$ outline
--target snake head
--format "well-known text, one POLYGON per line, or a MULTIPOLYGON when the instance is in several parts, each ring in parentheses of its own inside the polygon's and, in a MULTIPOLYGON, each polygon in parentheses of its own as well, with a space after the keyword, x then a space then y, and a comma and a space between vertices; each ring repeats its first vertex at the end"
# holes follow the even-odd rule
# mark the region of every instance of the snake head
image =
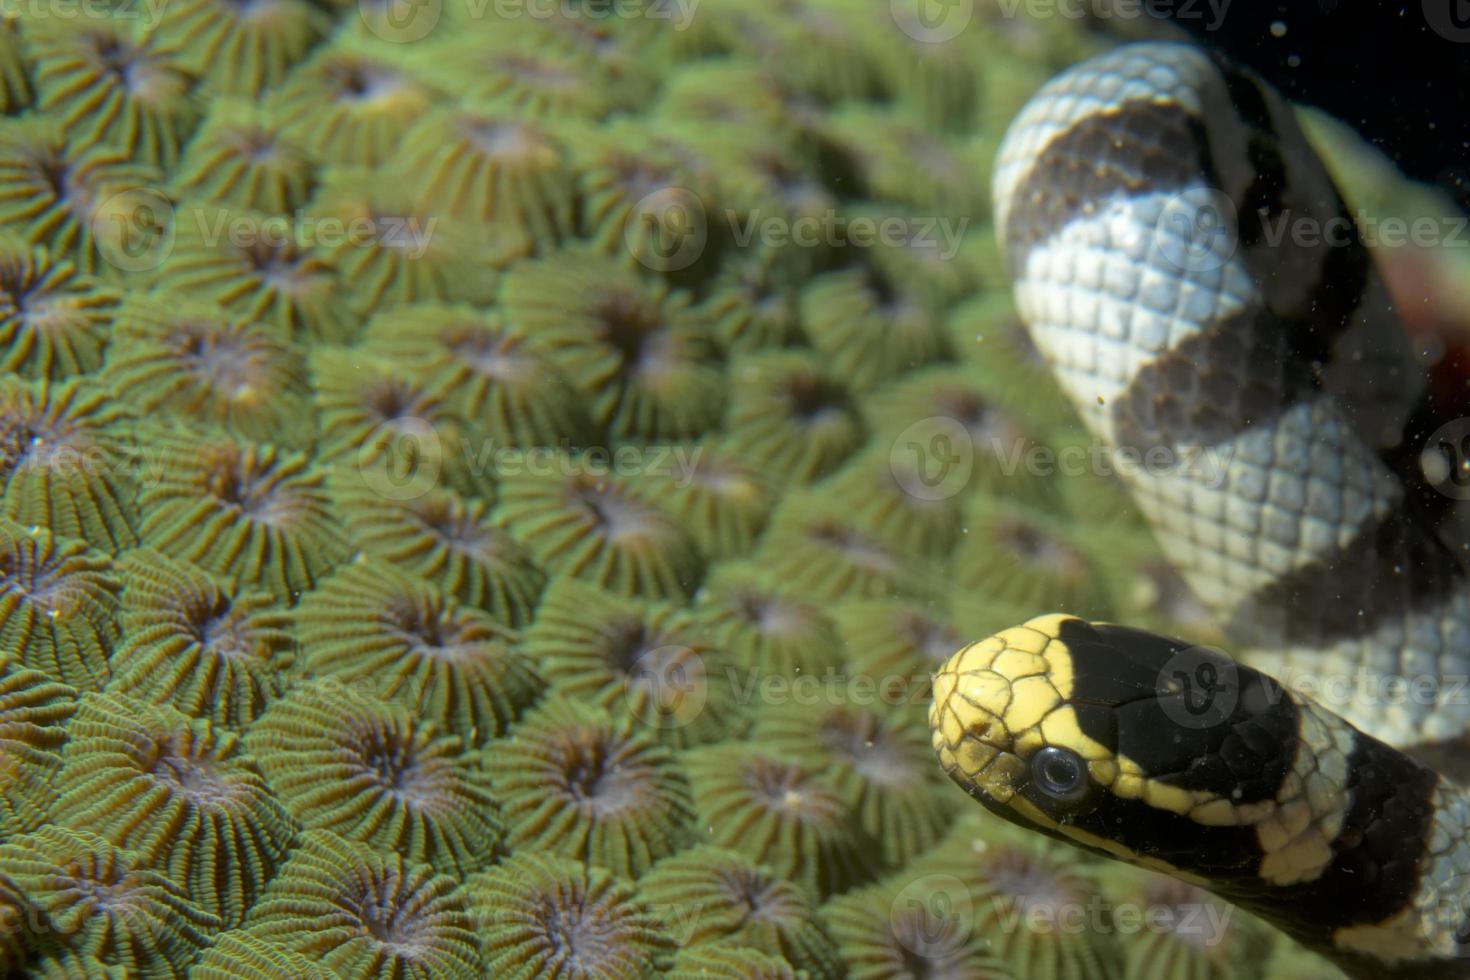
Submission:
POLYGON ((1298 706, 1276 682, 1216 651, 1138 630, 1088 622, 1069 616, 1048 614, 960 649, 935 675, 930 720, 934 748, 951 778, 990 810, 1011 821, 1097 852, 1189 878, 1255 875, 1253 867, 1215 867, 1211 862, 1248 859, 1260 851, 1233 839, 1205 849, 1206 837, 1254 838, 1258 824, 1277 815, 1298 754, 1298 706))

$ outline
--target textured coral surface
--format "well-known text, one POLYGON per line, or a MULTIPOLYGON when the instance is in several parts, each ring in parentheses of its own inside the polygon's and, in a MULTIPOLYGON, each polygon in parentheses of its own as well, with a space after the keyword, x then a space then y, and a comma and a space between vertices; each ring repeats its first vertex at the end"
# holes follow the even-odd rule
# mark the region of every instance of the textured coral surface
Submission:
POLYGON ((893 0, 357 0, 172 0, 153 4, 37 0, 9 5, 0 26, 0 922, 0 973, 49 977, 1074 978, 1268 976, 1267 937, 1241 913, 1207 934, 1181 926, 1199 894, 1110 870, 999 827, 944 781, 926 746, 929 671, 966 639, 1051 608, 1207 632, 1108 476, 1085 467, 1087 447, 1011 314, 988 212, 989 163, 1004 124, 1039 82, 1098 43, 1072 18, 1035 19, 990 5, 893 0))

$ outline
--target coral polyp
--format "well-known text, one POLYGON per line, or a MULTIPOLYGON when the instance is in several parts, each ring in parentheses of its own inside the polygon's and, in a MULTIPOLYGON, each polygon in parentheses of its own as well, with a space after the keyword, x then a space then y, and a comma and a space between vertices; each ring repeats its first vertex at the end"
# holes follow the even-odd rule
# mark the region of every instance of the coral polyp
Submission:
POLYGON ((73 263, 6 235, 0 237, 0 369, 27 377, 60 378, 96 370, 102 362, 111 315, 118 298, 115 292, 77 271, 73 263))
POLYGON ((27 37, 33 57, 38 110, 64 120, 70 132, 120 145, 137 159, 171 168, 199 118, 193 78, 175 53, 147 34, 139 18, 85 18, 46 16, 27 21, 27 37))
POLYGON ((508 475, 502 482, 498 518, 519 533, 538 561, 549 573, 573 575, 620 595, 656 598, 681 598, 695 591, 704 572, 704 559, 691 537, 659 508, 638 498, 623 479, 608 475, 594 456, 550 453, 537 471, 508 475))
POLYGON ((525 634, 526 650, 541 666, 555 691, 611 707, 616 714, 634 717, 675 747, 716 741, 741 731, 744 715, 736 704, 726 670, 731 666, 723 651, 713 645, 704 624, 669 602, 640 603, 624 599, 577 580, 563 577, 549 585, 533 625, 525 634))
POLYGON ((879 866, 871 842, 859 827, 858 816, 829 779, 812 766, 788 759, 756 744, 727 743, 698 749, 684 756, 700 825, 709 828, 710 842, 739 852, 803 886, 814 896, 825 897, 870 878, 879 866))
POLYGON ((1119 909, 1147 909, 1148 927, 1128 936, 1123 945, 1125 979, 1158 974, 1181 980, 1220 980, 1253 974, 1270 955, 1273 936, 1254 918, 1233 915, 1233 909, 1214 897, 1182 881, 1158 874, 1120 868, 1103 870, 1103 887, 1119 909))
POLYGON ((212 303, 168 301, 152 296, 128 299, 116 313, 113 341, 102 376, 119 398, 145 414, 167 413, 196 426, 217 427, 239 438, 271 441, 285 445, 310 445, 314 437, 309 384, 299 351, 280 327, 231 315, 212 303))
POLYGON ((331 44, 320 47, 271 94, 266 104, 281 121, 281 132, 304 149, 315 164, 371 166, 383 162, 402 141, 405 134, 441 96, 436 89, 394 55, 392 46, 373 45, 346 35, 331 44))
POLYGON ((0 645, 8 659, 81 690, 101 689, 109 677, 108 658, 119 637, 118 598, 123 584, 110 558, 73 539, 57 538, 41 528, 25 528, 0 519, 0 645))
POLYGON ((301 686, 274 704, 248 732, 246 739, 273 791, 305 828, 327 830, 380 852, 398 852, 411 861, 429 864, 442 872, 463 876, 489 863, 498 852, 503 832, 496 802, 476 761, 462 752, 460 738, 441 734, 432 723, 419 721, 401 707, 328 679, 301 686))
POLYGON ((258 937, 243 928, 220 933, 191 970, 189 976, 198 980, 281 980, 287 976, 295 980, 336 980, 337 974, 319 966, 306 956, 258 937))
POLYGON ((897 452, 897 448, 875 441, 874 446, 849 460, 823 484, 823 492, 853 502, 847 514, 852 526, 906 553, 939 556, 947 554, 958 541, 963 520, 961 507, 942 476, 936 484, 934 476, 945 472, 932 466, 928 456, 897 452))
POLYGON ((295 660, 295 641, 289 630, 289 619, 273 597, 263 592, 231 592, 195 566, 168 558, 151 549, 141 548, 127 553, 121 564, 128 583, 121 606, 122 639, 111 660, 113 676, 109 690, 159 704, 167 704, 192 717, 208 718, 216 725, 242 731, 285 691, 287 672, 295 660))
POLYGON ((493 869, 471 877, 466 884, 486 964, 493 976, 507 980, 530 980, 550 976, 571 978, 656 976, 669 966, 674 946, 665 920, 638 897, 632 883, 600 868, 528 850, 493 869))
POLYGON ((672 968, 666 976, 674 980, 798 980, 798 975, 786 960, 764 953, 753 947, 718 944, 710 944, 683 950, 675 957, 672 968))
POLYGON ((407 135, 387 165, 426 205, 444 213, 468 215, 503 231, 517 253, 525 254, 553 247, 573 234, 577 202, 575 176, 563 138, 553 128, 508 107, 491 103, 461 103, 429 112, 407 135))
POLYGON ((912 113, 902 109, 852 105, 833 113, 824 122, 823 133, 834 167, 866 191, 865 197, 875 200, 898 202, 928 213, 942 207, 967 222, 988 213, 988 203, 977 189, 987 186, 985 178, 976 172, 989 163, 970 159, 963 143, 935 132, 912 113))
POLYGON ((749 252, 741 251, 725 258, 709 287, 707 298, 701 303, 699 313, 710 321, 712 332, 728 352, 747 352, 784 347, 801 338, 797 309, 798 266, 776 249, 759 249, 749 252))
POLYGON ((786 588, 780 579, 763 573, 754 562, 725 563, 715 571, 703 592, 694 612, 710 631, 710 637, 744 667, 771 676, 829 675, 841 669, 844 663, 843 642, 830 615, 819 604, 803 600, 786 588))
MULTIPOLYGON (((507 322, 496 313, 467 306, 426 303, 398 307, 375 316, 365 328, 364 348, 390 360, 444 392, 450 404, 501 447, 584 446, 592 444, 594 430, 587 396, 575 386, 550 355, 548 347, 531 332, 507 322)), ((474 446, 475 453, 486 447, 474 446)))
POLYGON ((908 551, 862 526, 848 508, 840 508, 818 491, 808 491, 801 495, 789 495, 773 515, 771 526, 754 558, 793 592, 811 600, 832 601, 847 599, 926 595, 933 590, 932 569, 908 551))
POLYGON ((19 26, 15 19, 9 19, 0 29, 0 110, 8 115, 17 114, 30 105, 33 99, 33 92, 27 64, 23 55, 19 26))
POLYGON ((809 352, 766 352, 736 358, 731 365, 732 389, 728 417, 730 449, 762 462, 776 477, 801 482, 811 482, 829 473, 863 444, 868 432, 849 389, 829 372, 823 361, 809 352))
POLYGON ((266 444, 241 443, 221 436, 201 439, 160 439, 158 473, 140 499, 140 538, 165 554, 188 561, 241 586, 258 587, 288 601, 311 587, 345 556, 345 533, 333 515, 320 473, 300 454, 282 451, 266 444))
POLYGON ((761 714, 750 736, 761 745, 793 755, 813 751, 827 763, 822 767, 850 807, 857 812, 862 830, 879 845, 884 863, 894 869, 927 852, 940 839, 949 824, 950 810, 945 806, 944 782, 933 766, 925 765, 931 753, 928 730, 914 714, 899 715, 882 702, 872 708, 840 704, 813 706, 799 704, 773 707, 761 714))
POLYGON ((637 720, 624 714, 616 720, 609 714, 558 699, 535 711, 506 739, 487 748, 486 764, 510 830, 509 844, 513 852, 532 849, 548 851, 605 868, 623 877, 635 877, 688 842, 693 815, 688 784, 669 750, 659 745, 637 720))
POLYGON ((816 277, 803 288, 798 301, 803 328, 815 348, 829 357, 835 375, 856 390, 866 391, 897 373, 935 361, 945 354, 946 336, 939 319, 922 298, 910 295, 902 284, 894 283, 876 271, 865 269, 844 269, 816 277))
MULTIPOLYGON (((49 820, 56 795, 56 775, 60 765, 60 750, 66 738, 65 725, 75 711, 77 691, 39 671, 11 666, 0 675, 0 832, 11 835, 33 830, 49 820)), ((7 944, 0 940, 0 965, 4 962, 7 944)), ((0 914, 7 914, 4 895, 0 889, 0 914)))
POLYGON ((414 302, 487 302, 493 294, 496 270, 515 254, 515 243, 494 229, 424 203, 400 184, 383 182, 373 170, 343 167, 330 170, 308 205, 305 224, 324 231, 317 245, 340 276, 354 310, 377 310, 414 302))
POLYGON ((0 513, 21 525, 45 527, 57 535, 79 539, 103 551, 114 553, 136 542, 135 482, 130 473, 129 448, 116 432, 124 413, 108 400, 104 391, 77 378, 62 382, 23 383, 12 377, 0 379, 0 513))
POLYGON ((105 263, 94 225, 105 213, 105 205, 119 195, 142 188, 157 188, 164 182, 160 171, 152 165, 134 160, 126 149, 69 133, 63 122, 45 115, 29 115, 0 121, 0 220, 8 230, 34 245, 44 246, 52 255, 69 259, 84 273, 96 275, 105 263))
POLYGON ((518 637, 506 626, 483 611, 459 604, 432 585, 374 560, 358 560, 343 568, 304 598, 296 612, 296 634, 303 647, 305 665, 313 672, 405 704, 418 716, 435 721, 443 731, 455 733, 471 745, 503 733, 540 691, 541 680, 530 664, 512 646, 518 637))
POLYGON ((1107 616, 1112 603, 1110 580, 1082 544, 1076 525, 1058 514, 996 496, 977 496, 967 507, 967 534, 955 554, 956 582, 970 593, 1032 608, 1049 608, 1102 617, 1107 616))
POLYGON ((842 968, 837 949, 810 894, 803 888, 737 852, 702 843, 657 863, 639 882, 639 890, 655 907, 681 911, 686 945, 695 949, 713 946, 749 947, 779 955, 785 962, 811 976, 838 976, 842 968))
POLYGON ((489 480, 475 473, 473 464, 463 447, 477 444, 470 428, 446 405, 444 399, 429 385, 403 375, 394 365, 352 349, 317 347, 311 361, 321 431, 318 459, 356 470, 369 490, 380 489, 379 479, 411 480, 418 473, 431 474, 471 493, 489 491, 489 480))
POLYGON ((564 251, 545 258, 519 262, 508 271, 498 297, 507 320, 545 343, 576 386, 591 393, 594 421, 614 437, 654 440, 682 439, 700 435, 718 424, 724 410, 724 380, 715 363, 715 351, 688 306, 688 299, 612 260, 586 252, 564 251))
POLYGON ((1113 905, 1102 897, 1095 865, 1087 865, 1044 846, 1000 840, 978 854, 958 862, 947 845, 935 849, 915 866, 915 874, 948 874, 950 883, 963 887, 974 911, 973 932, 991 938, 991 951, 1017 976, 1045 975, 1064 980, 1089 980, 1093 977, 1122 975, 1122 952, 1112 915, 1113 905), (1098 909, 1088 929, 1005 928, 1001 922, 1034 908, 1057 909, 1098 909))
POLYGON ((575 142, 581 206, 581 232, 599 250, 617 258, 630 257, 641 267, 661 273, 680 283, 700 282, 725 242, 725 226, 711 219, 726 214, 724 195, 711 159, 675 127, 625 116, 594 128, 578 129, 575 142))
POLYGON ((931 881, 919 877, 910 884, 887 882, 846 893, 822 907, 838 941, 847 975, 855 980, 900 980, 916 976, 965 978, 969 980, 1013 980, 1033 976, 1053 976, 1044 972, 1037 974, 1016 972, 988 949, 990 940, 966 920, 967 892, 944 887, 958 880, 936 875, 931 881))
POLYGON ((486 611, 499 620, 517 629, 531 624, 546 578, 527 550, 506 529, 493 521, 491 509, 483 499, 464 497, 449 488, 434 489, 407 499, 398 499, 345 479, 335 491, 353 542, 369 554, 431 582, 462 603, 486 611))
POLYGON ((919 704, 928 696, 932 672, 966 643, 965 635, 956 625, 952 614, 937 603, 897 599, 840 602, 831 612, 854 674, 870 678, 877 685, 885 704, 919 704))
POLYGON ((425 75, 442 87, 462 92, 462 97, 480 101, 503 103, 534 117, 552 120, 563 118, 598 120, 627 101, 627 96, 584 54, 549 44, 527 44, 526 35, 504 30, 505 24, 484 22, 423 54, 419 62, 425 75))
POLYGON ((0 869, 37 919, 32 928, 40 935, 36 952, 41 957, 91 959, 126 976, 182 975, 220 927, 220 919, 195 905, 183 886, 161 872, 149 869, 136 855, 116 847, 88 830, 48 826, 0 843, 0 869))
POLYGON ((153 33, 162 48, 181 52, 180 64, 212 91, 254 96, 281 83, 292 66, 303 59, 311 47, 331 31, 331 20, 324 12, 301 0, 253 0, 244 4, 228 0, 191 0, 165 6, 153 33))
POLYGON ((695 442, 686 454, 674 454, 673 465, 647 475, 648 496, 690 532, 703 552, 713 559, 723 560, 749 553, 780 493, 761 466, 721 445, 717 440, 708 438, 695 442))
POLYGON ((252 910, 245 926, 253 935, 307 957, 341 975, 384 980, 484 976, 470 917, 453 879, 394 853, 383 854, 325 831, 306 831, 260 902, 252 910))
POLYGON ((52 815, 58 823, 95 832, 186 886, 191 899, 226 924, 238 924, 284 858, 297 827, 270 791, 236 735, 187 717, 168 706, 153 706, 126 696, 93 693, 83 696, 71 721, 57 784, 59 798, 52 815))
POLYGON ((313 167, 299 147, 281 132, 282 125, 275 113, 250 100, 221 98, 214 101, 207 116, 185 151, 182 161, 172 177, 172 186, 183 195, 195 199, 278 214, 304 205, 314 185, 313 167))
MULTIPOLYGON (((934 365, 914 372, 873 392, 867 413, 879 444, 891 448, 895 459, 911 474, 909 486, 924 486, 911 480, 923 474, 933 483, 933 472, 919 472, 932 460, 951 460, 951 471, 965 470, 965 487, 1017 498, 1055 496, 1055 490, 1025 465, 1039 450, 1046 450, 1048 430, 1036 426, 1035 396, 1016 398, 1000 393, 966 366, 934 365)), ((962 489, 941 476, 929 496, 962 489)))
POLYGON ((317 243, 312 233, 293 217, 198 201, 179 207, 172 246, 150 279, 160 292, 219 304, 233 314, 274 324, 293 340, 347 341, 356 330, 341 272, 317 243))

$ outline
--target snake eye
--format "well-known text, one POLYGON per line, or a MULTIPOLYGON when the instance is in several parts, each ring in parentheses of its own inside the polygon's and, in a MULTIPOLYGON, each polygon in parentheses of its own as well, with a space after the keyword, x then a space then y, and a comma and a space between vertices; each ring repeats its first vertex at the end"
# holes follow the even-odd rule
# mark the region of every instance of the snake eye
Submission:
POLYGON ((1088 787, 1087 770, 1081 758, 1075 753, 1066 749, 1049 746, 1038 750, 1029 760, 1034 783, 1048 795, 1061 800, 1075 800, 1084 795, 1088 787))

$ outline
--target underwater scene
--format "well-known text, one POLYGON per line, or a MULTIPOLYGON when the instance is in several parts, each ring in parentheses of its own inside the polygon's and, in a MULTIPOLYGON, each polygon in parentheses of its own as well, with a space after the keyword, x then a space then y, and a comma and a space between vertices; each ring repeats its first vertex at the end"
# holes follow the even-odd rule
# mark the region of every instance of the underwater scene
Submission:
MULTIPOLYGON (((1334 179, 1321 178, 1267 89, 1108 3, 862 0, 0 0, 0 976, 39 978, 741 980, 1312 980, 1348 976, 1456 976, 1470 877, 1462 803, 1446 779, 1391 747, 1446 738, 1446 714, 1309 703, 1214 650, 1260 639, 1341 565, 1297 562, 1296 592, 1226 593, 1242 538, 1189 530, 1170 505, 1206 494, 1173 482, 1182 466, 1259 499, 1291 476, 1241 477, 1212 433, 1249 434, 1336 382, 1321 330, 1292 317, 1343 296, 1253 281, 1283 333, 1188 347, 1200 377, 1076 335, 1149 319, 1112 313, 1105 285, 1136 275, 1139 308, 1166 287, 1108 254, 1086 222, 1168 189, 1163 230, 1197 149, 1228 194, 1321 204, 1337 185, 1356 208, 1409 221, 1453 208, 1325 113, 1304 120, 1334 179), (1198 724, 1190 695, 1085 658, 1096 647, 1163 679, 1180 659, 1211 697, 1198 724), (1257 382, 1308 348, 1317 383, 1257 382), (1223 155, 1235 141, 1258 179, 1242 191, 1223 155), (1128 722, 1139 699, 1176 721, 1128 722)), ((1470 276, 1462 254, 1416 242, 1364 261, 1270 260, 1360 284, 1341 312, 1343 360, 1374 361, 1366 303, 1399 296, 1421 373, 1444 390, 1470 378, 1455 332, 1470 324, 1470 276)), ((1347 500, 1399 500, 1343 431, 1397 415, 1375 408, 1275 444, 1344 447, 1326 482, 1347 500)), ((1247 291, 1230 261, 1201 262, 1193 209, 1168 317, 1247 291)), ((1395 609, 1459 594, 1456 563, 1383 519, 1379 551, 1435 577, 1395 609)), ((1288 489, 1310 543, 1326 491, 1311 473, 1288 489)), ((1427 484, 1462 490, 1469 422, 1427 484)), ((1470 657, 1453 608, 1439 663, 1470 657)), ((1345 650, 1341 636, 1280 629, 1295 645, 1345 650)), ((1290 652, 1254 664, 1278 678, 1298 665, 1290 652)), ((1364 398, 1412 387, 1394 374, 1364 398)), ((1385 580, 1342 574, 1378 596, 1385 580)))

